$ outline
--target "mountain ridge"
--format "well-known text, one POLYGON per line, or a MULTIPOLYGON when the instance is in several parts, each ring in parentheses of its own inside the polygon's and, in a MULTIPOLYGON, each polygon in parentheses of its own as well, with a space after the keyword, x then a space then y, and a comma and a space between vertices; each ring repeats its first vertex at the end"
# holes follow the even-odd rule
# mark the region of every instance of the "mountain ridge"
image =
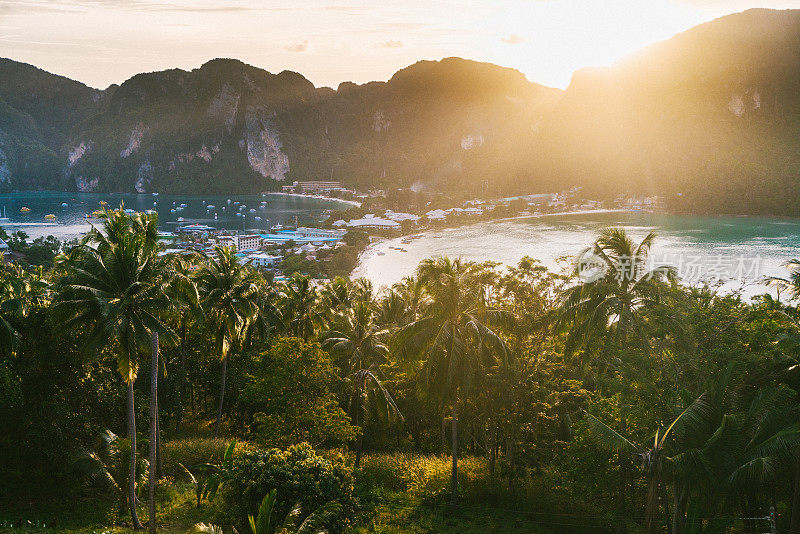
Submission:
POLYGON ((738 211, 792 215, 800 206, 800 63, 800 11, 755 9, 722 17, 651 45, 609 67, 578 69, 566 91, 536 84, 514 69, 457 58, 419 61, 396 72, 388 81, 359 84, 344 81, 335 88, 317 87, 300 73, 286 70, 275 74, 235 59, 215 58, 192 70, 171 69, 135 75, 119 85, 100 90, 13 60, 0 60, 0 189, 53 189, 111 191, 226 193, 271 190, 290 180, 334 179, 356 188, 416 186, 457 196, 504 195, 581 186, 591 195, 652 194, 663 196, 672 210, 726 212, 733 199, 750 198, 738 211))

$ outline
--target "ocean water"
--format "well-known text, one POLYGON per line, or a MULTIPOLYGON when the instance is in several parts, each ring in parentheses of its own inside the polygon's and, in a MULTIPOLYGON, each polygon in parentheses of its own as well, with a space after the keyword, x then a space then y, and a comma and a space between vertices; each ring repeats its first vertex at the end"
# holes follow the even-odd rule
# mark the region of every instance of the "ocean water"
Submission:
POLYGON ((90 224, 99 224, 98 218, 87 219, 83 216, 103 207, 99 203, 104 200, 109 207, 123 206, 139 211, 153 209, 158 212, 160 228, 166 231, 173 230, 179 224, 178 217, 184 217, 182 224, 199 223, 223 229, 264 231, 274 224, 294 223, 296 217, 300 224, 310 224, 318 221, 324 210, 341 208, 345 205, 339 201, 277 195, 227 196, 194 196, 135 194, 107 194, 64 192, 21 192, 0 195, 0 213, 5 209, 6 216, 11 219, 0 224, 9 233, 19 230, 25 231, 31 238, 53 235, 61 239, 69 239, 80 236, 90 229, 90 224), (183 211, 170 211, 182 204, 187 204, 183 211), (56 220, 49 221, 44 218, 49 214, 56 215, 56 220), (24 213, 20 211, 24 207, 30 208, 30 213, 24 213), (243 213, 245 217, 236 217, 237 212, 243 213), (216 206, 213 210, 207 209, 208 205, 216 206), (241 204, 247 206, 240 211, 241 204))
POLYGON ((742 217, 708 217, 639 213, 594 213, 589 214, 554 216, 475 224, 457 228, 426 232, 409 243, 403 243, 401 238, 388 240, 374 245, 363 255, 354 275, 367 277, 377 286, 389 285, 412 273, 422 259, 438 256, 461 257, 468 260, 480 261, 491 260, 505 265, 516 264, 525 254, 537 259, 554 272, 564 272, 570 265, 570 260, 591 244, 604 227, 622 227, 637 241, 653 230, 658 235, 650 256, 653 265, 666 264, 674 266, 685 283, 719 285, 723 291, 741 291, 746 298, 769 291, 761 282, 765 276, 785 276, 784 262, 792 258, 800 258, 800 220, 742 217))

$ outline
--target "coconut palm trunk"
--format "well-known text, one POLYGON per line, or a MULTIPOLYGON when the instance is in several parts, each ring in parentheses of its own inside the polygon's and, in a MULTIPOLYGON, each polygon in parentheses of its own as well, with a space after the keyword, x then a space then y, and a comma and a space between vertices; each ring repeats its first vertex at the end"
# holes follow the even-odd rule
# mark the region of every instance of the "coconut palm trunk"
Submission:
POLYGON ((158 361, 159 357, 159 340, 157 332, 153 332, 152 337, 151 374, 150 405, 150 417, 151 421, 150 430, 149 484, 149 495, 148 532, 152 534, 156 533, 155 502, 155 494, 157 459, 158 437, 158 400, 157 396, 158 386, 159 365, 158 361))
POLYGON ((143 526, 139 520, 136 508, 136 428, 134 398, 133 380, 129 378, 127 386, 128 435, 130 444, 130 465, 128 495, 128 504, 131 514, 133 530, 143 530, 143 526))
POLYGON ((440 456, 444 457, 446 453, 446 416, 444 410, 441 417, 441 437, 440 452, 440 456))
POLYGON ((458 414, 457 410, 458 400, 458 394, 456 391, 452 407, 452 426, 451 430, 452 442, 451 456, 452 460, 451 473, 451 506, 456 506, 458 501, 458 489, 457 485, 458 463, 458 435, 457 431, 458 421, 458 414))
POLYGON ((226 385, 227 365, 228 356, 227 356, 222 359, 221 376, 221 381, 218 406, 216 424, 215 422, 214 438, 219 438, 219 432, 222 415, 226 385))
POLYGON ((800 534, 800 450, 798 450, 795 463, 794 482, 789 530, 789 534, 800 534))
POLYGON ((647 499, 646 506, 646 516, 645 514, 647 534, 657 534, 659 530, 659 523, 658 519, 659 513, 659 493, 661 474, 661 466, 660 451, 656 451, 655 456, 652 460, 652 470, 649 474, 647 499))
POLYGON ((186 312, 184 311, 181 315, 180 359, 180 366, 181 380, 178 392, 178 412, 175 427, 177 432, 180 428, 184 413, 184 406, 186 394, 187 384, 186 357, 186 332, 187 328, 186 319, 186 312))
POLYGON ((686 510, 688 499, 688 485, 684 483, 675 483, 673 490, 673 500, 672 523, 672 534, 685 534, 685 524, 686 510))

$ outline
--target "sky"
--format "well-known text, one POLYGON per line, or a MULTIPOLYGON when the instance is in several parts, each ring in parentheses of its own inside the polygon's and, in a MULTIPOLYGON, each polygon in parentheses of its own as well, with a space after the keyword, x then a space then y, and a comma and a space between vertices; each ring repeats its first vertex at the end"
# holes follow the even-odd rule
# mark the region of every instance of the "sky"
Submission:
POLYGON ((175 68, 192 69, 215 57, 233 57, 275 73, 290 69, 301 73, 316 85, 336 87, 342 81, 364 82, 389 79, 394 72, 419 60, 458 56, 519 69, 533 82, 565 89, 574 71, 585 66, 608 65, 650 43, 666 39, 697 24, 752 7, 800 8, 800 0, 290 0, 234 0, 226 2, 207 0, 0 0, 0 55, 37 66, 99 88, 122 82, 136 73, 175 68))

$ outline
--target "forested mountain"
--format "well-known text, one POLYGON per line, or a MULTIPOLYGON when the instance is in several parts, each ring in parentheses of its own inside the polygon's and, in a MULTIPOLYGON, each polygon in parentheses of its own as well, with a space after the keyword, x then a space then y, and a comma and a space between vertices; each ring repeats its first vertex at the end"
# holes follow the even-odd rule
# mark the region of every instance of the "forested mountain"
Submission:
POLYGON ((674 210, 795 215, 800 196, 800 10, 777 11, 758 9, 724 17, 647 48, 611 67, 579 70, 566 92, 530 83, 519 71, 456 58, 420 62, 396 73, 388 82, 342 83, 337 89, 319 88, 294 71, 273 74, 235 60, 215 59, 192 71, 173 70, 136 75, 119 86, 100 91, 10 60, 0 62, 0 185, 7 189, 58 188, 101 191, 252 192, 277 188, 285 180, 334 179, 359 188, 417 185, 464 196, 491 195, 554 190, 581 184, 593 195, 613 196, 622 192, 662 195, 674 210))

